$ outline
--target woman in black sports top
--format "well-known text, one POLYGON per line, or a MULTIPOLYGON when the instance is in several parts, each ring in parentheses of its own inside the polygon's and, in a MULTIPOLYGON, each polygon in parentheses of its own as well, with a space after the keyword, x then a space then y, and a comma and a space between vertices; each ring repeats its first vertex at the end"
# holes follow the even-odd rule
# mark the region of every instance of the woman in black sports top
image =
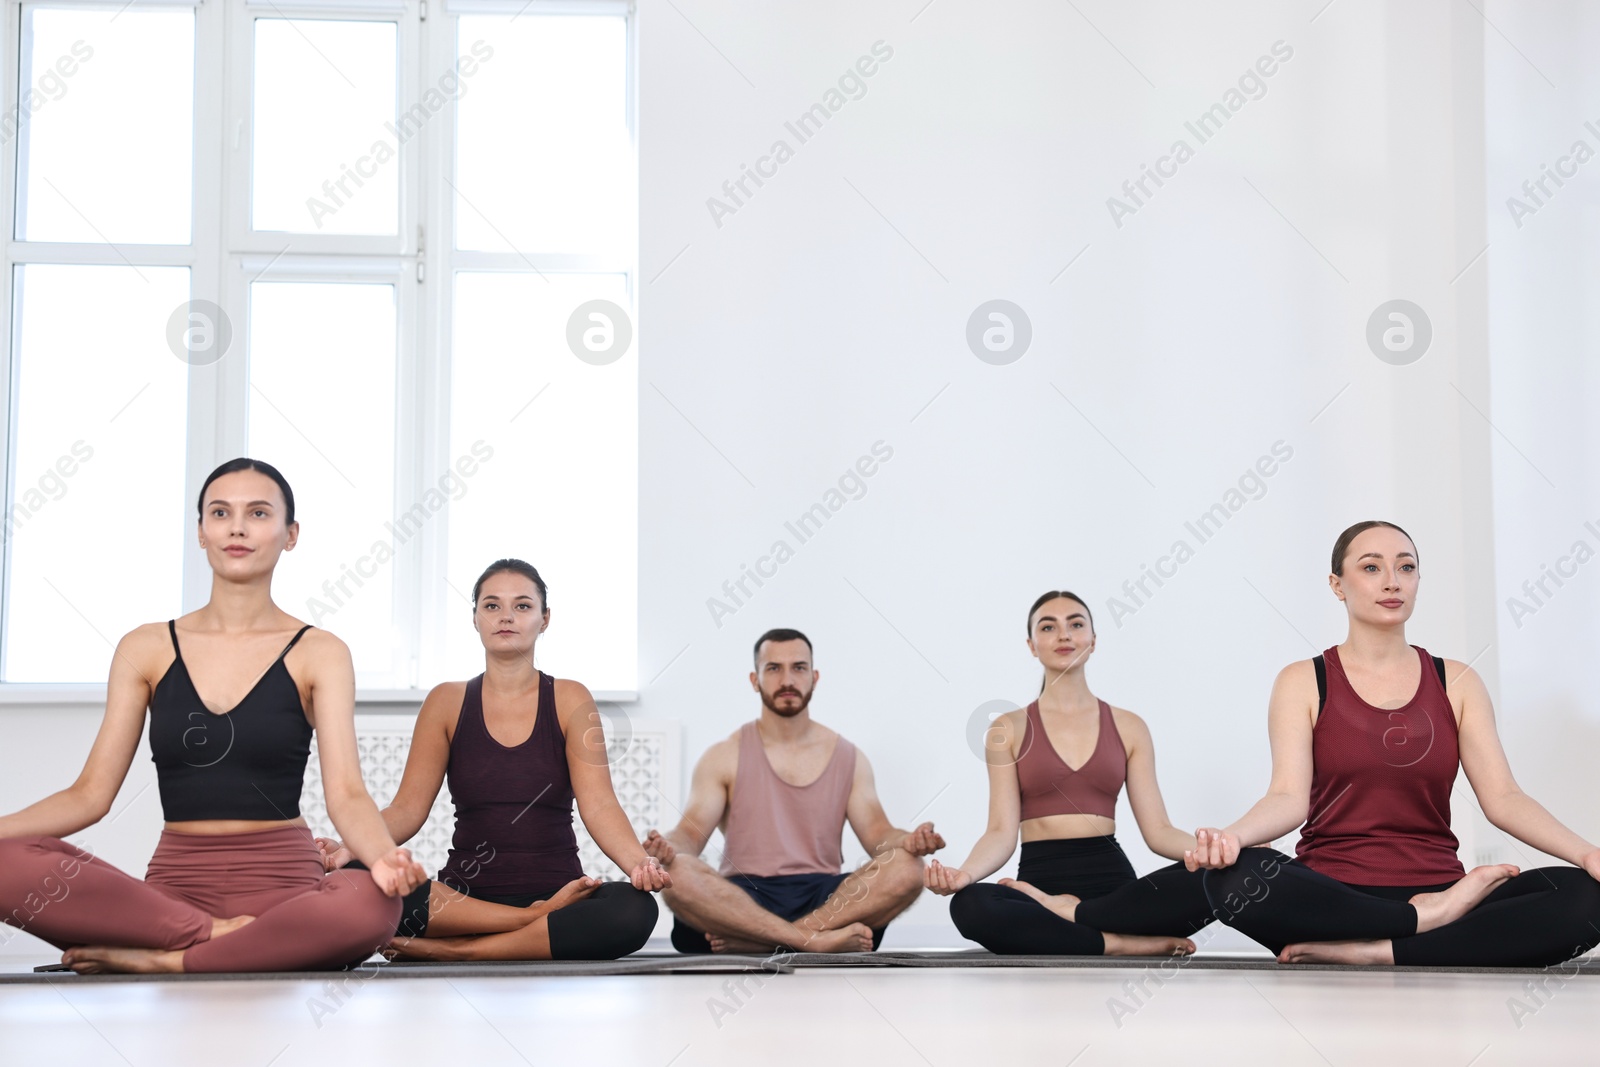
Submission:
POLYGON ((214 575, 207 605, 172 622, 142 625, 119 641, 110 669, 106 714, 83 771, 72 785, 0 820, 0 918, 66 950, 63 961, 79 972, 275 971, 334 968, 362 960, 388 940, 404 896, 424 880, 424 871, 390 836, 361 779, 353 722, 355 688, 350 653, 343 642, 288 615, 271 600, 271 577, 281 554, 293 548, 299 533, 292 492, 281 474, 267 463, 241 458, 222 465, 207 478, 200 495, 198 537, 214 575), (146 708, 166 825, 143 881, 61 840, 103 819, 125 778, 141 738, 146 708), (317 735, 328 814, 370 869, 328 876, 298 806, 312 732, 317 735))

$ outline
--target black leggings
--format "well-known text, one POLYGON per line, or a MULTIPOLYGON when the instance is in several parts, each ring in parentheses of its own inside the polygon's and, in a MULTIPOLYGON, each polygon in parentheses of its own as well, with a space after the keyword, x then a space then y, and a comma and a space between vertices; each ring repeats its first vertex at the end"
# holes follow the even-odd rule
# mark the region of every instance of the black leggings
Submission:
POLYGON ((1062 918, 1017 889, 992 883, 973 883, 952 896, 949 913, 962 935, 999 955, 1104 955, 1103 931, 1131 935, 1188 936, 1212 921, 1199 872, 1190 873, 1178 862, 1139 879, 1113 836, 1101 837, 1023 842, 1017 878, 1051 895, 1069 893, 1082 899, 1073 922, 1062 918))
POLYGON ((1273 849, 1243 849, 1235 866, 1205 872, 1204 887, 1217 919, 1253 938, 1275 954, 1292 943, 1349 940, 1391 940, 1396 965, 1459 966, 1549 966, 1587 952, 1600 942, 1600 883, 1579 868, 1551 867, 1527 871, 1499 886, 1462 919, 1425 933, 1416 934, 1417 911, 1407 902, 1412 895, 1443 890, 1454 884, 1396 887, 1350 885, 1319 873, 1273 849))
MULTIPOLYGON (((552 959, 561 960, 614 960, 642 949, 652 934, 660 911, 653 894, 635 889, 630 883, 606 881, 588 896, 548 914, 547 920, 552 959)), ((396 937, 426 937, 432 881, 428 881, 405 897, 396 937)), ((469 886, 444 882, 449 887, 476 899, 521 908, 552 897, 558 889, 526 894, 499 896, 472 892, 469 886)), ((357 860, 348 867, 365 869, 357 860)))

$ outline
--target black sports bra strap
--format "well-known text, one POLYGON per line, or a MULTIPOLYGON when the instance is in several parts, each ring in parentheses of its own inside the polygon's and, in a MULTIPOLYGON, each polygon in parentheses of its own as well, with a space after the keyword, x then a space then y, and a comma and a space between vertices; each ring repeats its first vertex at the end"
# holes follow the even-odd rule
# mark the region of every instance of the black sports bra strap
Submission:
POLYGON ((1319 697, 1318 706, 1319 715, 1326 703, 1327 691, 1327 681, 1325 657, 1319 653, 1313 660, 1319 697))
POLYGON ((308 624, 300 629, 291 639, 281 652, 278 659, 282 660, 307 631, 313 627, 308 624))
POLYGON ((181 650, 178 644, 178 640, 176 635, 175 620, 169 620, 169 631, 176 656, 181 660, 181 650))
POLYGON ((1448 686, 1445 664, 1443 658, 1435 656, 1431 657, 1439 678, 1442 687, 1447 690, 1448 686))

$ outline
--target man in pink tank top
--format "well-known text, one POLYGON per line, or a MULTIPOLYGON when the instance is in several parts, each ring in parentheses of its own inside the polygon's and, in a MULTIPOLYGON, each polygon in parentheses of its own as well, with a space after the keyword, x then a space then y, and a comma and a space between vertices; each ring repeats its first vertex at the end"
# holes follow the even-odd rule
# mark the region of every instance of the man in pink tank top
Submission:
POLYGON ((909 832, 891 825, 877 797, 870 763, 847 739, 812 720, 808 708, 818 680, 809 640, 797 630, 770 630, 757 641, 751 683, 762 701, 761 717, 710 748, 697 764, 679 825, 664 835, 652 829, 643 843, 647 851, 669 869, 674 885, 662 895, 677 917, 672 939, 679 952, 767 952, 779 947, 799 951, 844 952, 873 950, 890 920, 905 910, 923 889, 923 857, 945 845, 929 822, 909 832), (841 833, 847 820, 871 859, 852 873, 842 873, 841 833), (719 871, 699 858, 715 828, 723 831, 725 846, 719 871))

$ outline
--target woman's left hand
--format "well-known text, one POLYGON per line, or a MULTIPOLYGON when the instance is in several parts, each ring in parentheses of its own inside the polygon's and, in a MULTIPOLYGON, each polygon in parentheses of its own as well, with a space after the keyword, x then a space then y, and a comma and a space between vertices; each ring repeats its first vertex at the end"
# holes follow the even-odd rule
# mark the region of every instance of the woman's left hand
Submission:
POLYGON ((388 896, 404 896, 428 881, 425 871, 421 864, 413 859, 408 849, 397 846, 394 850, 374 862, 370 868, 371 876, 380 889, 388 896))
POLYGON ((648 892, 654 892, 670 887, 672 883, 671 874, 661 866, 653 856, 647 855, 635 866, 630 875, 630 882, 635 889, 648 892))

